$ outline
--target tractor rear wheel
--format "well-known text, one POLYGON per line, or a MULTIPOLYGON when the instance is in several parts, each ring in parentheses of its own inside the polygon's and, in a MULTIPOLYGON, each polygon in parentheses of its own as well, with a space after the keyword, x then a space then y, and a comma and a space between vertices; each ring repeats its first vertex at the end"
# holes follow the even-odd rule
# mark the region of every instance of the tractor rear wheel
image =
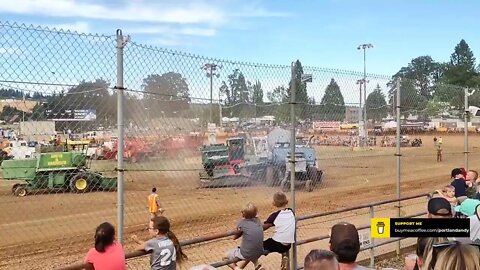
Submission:
POLYGON ((87 191, 90 188, 91 182, 89 175, 84 173, 78 173, 73 176, 70 180, 69 186, 71 191, 74 192, 79 193, 83 193, 87 191))
POLYGON ((25 184, 21 184, 17 186, 14 192, 14 195, 19 197, 23 197, 27 195, 28 193, 26 187, 26 185, 25 184))

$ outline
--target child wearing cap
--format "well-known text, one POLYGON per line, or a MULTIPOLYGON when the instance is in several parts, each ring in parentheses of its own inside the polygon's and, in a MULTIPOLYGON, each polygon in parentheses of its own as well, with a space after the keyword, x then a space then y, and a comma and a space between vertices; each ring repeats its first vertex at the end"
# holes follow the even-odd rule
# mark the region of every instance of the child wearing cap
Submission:
POLYGON ((358 232, 356 228, 353 224, 343 222, 337 224, 333 226, 331 230, 330 243, 330 250, 336 254, 338 258, 339 266, 340 270, 344 269, 359 270, 367 270, 372 269, 361 266, 356 263, 357 256, 360 251, 360 243, 359 236, 358 232))
POLYGON ((466 191, 469 186, 471 186, 471 182, 465 180, 465 176, 466 172, 460 168, 456 168, 452 170, 451 175, 451 176, 453 180, 451 184, 455 189, 455 196, 458 200, 459 197, 466 197, 467 195, 466 191))

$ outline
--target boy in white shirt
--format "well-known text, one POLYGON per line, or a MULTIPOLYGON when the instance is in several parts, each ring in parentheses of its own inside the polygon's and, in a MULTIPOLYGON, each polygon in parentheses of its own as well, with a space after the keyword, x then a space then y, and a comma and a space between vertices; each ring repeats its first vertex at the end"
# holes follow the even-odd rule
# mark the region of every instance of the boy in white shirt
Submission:
POLYGON ((265 250, 270 253, 274 252, 282 254, 282 264, 289 260, 286 255, 295 241, 296 218, 294 213, 291 208, 287 208, 288 202, 286 195, 282 192, 276 192, 273 197, 273 205, 279 209, 271 214, 264 223, 263 228, 265 230, 275 226, 275 234, 270 238, 264 241, 263 245, 265 250))

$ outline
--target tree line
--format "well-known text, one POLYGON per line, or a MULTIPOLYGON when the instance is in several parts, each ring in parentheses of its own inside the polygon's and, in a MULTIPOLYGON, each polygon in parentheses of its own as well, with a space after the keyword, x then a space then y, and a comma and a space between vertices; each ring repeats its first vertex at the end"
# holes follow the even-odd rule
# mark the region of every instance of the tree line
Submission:
MULTIPOLYGON (((456 112, 459 117, 463 109, 463 87, 474 88, 480 86, 480 67, 476 65, 476 60, 468 44, 462 39, 455 47, 449 61, 445 63, 437 62, 428 56, 418 56, 392 76, 388 85, 388 95, 384 95, 379 84, 368 96, 366 102, 367 116, 369 120, 378 121, 386 117, 389 112, 393 114, 397 79, 401 79, 400 89, 401 93, 402 114, 405 118, 411 114, 416 114, 424 118, 438 116, 447 112, 456 112)), ((172 71, 161 74, 150 74, 143 79, 141 89, 126 92, 125 103, 125 116, 127 121, 144 122, 146 116, 151 118, 160 117, 170 117, 201 118, 204 123, 209 120, 210 114, 209 99, 197 99, 191 96, 187 79, 177 72, 172 71)), ((0 98, 23 98, 40 101, 31 112, 26 114, 26 119, 45 120, 46 110, 83 109, 96 109, 97 120, 81 124, 86 128, 116 126, 116 92, 105 79, 97 79, 93 81, 82 81, 77 85, 59 93, 47 94, 38 92, 28 93, 13 89, 0 89, 0 98)), ((249 81, 240 69, 234 69, 220 85, 222 116, 246 118, 259 117, 266 115, 274 115, 279 122, 290 121, 290 85, 279 85, 271 91, 265 92, 260 81, 249 81)), ((301 63, 298 59, 295 66, 296 86, 296 114, 299 120, 344 121, 346 106, 340 87, 333 77, 326 88, 320 102, 308 95, 307 84, 300 81, 304 71, 301 63)), ((22 111, 5 106, 0 118, 6 120, 13 115, 21 115, 22 111)), ((480 90, 470 97, 470 105, 480 106, 480 90)), ((212 120, 218 123, 220 117, 218 108, 219 104, 215 101, 212 120)), ((78 122, 60 122, 67 129, 78 126, 78 122)))
MULTIPOLYGON (((415 113, 422 118, 435 117, 450 114, 451 116, 460 117, 464 109, 464 88, 478 88, 480 84, 480 66, 476 66, 476 60, 472 51, 466 41, 462 39, 455 47, 448 62, 438 62, 428 55, 420 56, 413 59, 406 67, 402 67, 397 73, 393 75, 389 84, 389 103, 392 105, 396 94, 395 79, 402 79, 400 87, 402 109, 401 109, 403 117, 407 117, 411 113, 415 113)), ((477 92, 469 98, 469 104, 475 106, 480 106, 480 93, 477 92)))

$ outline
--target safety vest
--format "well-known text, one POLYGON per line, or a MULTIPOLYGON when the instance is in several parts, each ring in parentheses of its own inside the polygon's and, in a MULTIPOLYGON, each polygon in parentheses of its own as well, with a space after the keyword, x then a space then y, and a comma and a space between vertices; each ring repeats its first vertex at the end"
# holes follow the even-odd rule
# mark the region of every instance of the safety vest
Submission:
POLYGON ((148 205, 149 211, 150 213, 154 213, 158 212, 158 206, 157 202, 158 194, 152 194, 148 196, 148 205))

